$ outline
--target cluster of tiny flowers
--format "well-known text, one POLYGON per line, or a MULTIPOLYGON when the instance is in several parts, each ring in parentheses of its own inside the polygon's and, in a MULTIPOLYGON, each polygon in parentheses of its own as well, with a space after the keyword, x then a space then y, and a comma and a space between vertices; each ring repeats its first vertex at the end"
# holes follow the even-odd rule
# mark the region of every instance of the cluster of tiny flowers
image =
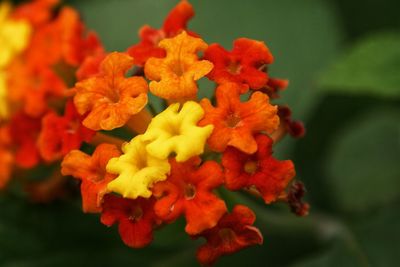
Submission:
POLYGON ((286 202, 295 214, 302 216, 308 213, 308 204, 303 202, 304 188, 302 183, 294 180, 296 173, 292 161, 274 159, 272 147, 286 134, 300 138, 304 133, 302 122, 292 121, 290 108, 271 103, 289 83, 285 80, 268 77, 267 67, 273 63, 273 57, 264 42, 243 38, 236 39, 230 52, 218 44, 208 45, 197 33, 187 29, 187 23, 194 14, 192 6, 185 0, 180 1, 168 15, 161 29, 144 26, 139 31, 140 41, 123 52, 106 52, 96 34, 87 30, 76 11, 69 7, 59 5, 58 0, 36 0, 12 8, 8 3, 0 5, 0 189, 4 189, 12 177, 18 178, 31 199, 37 201, 49 201, 65 193, 70 175, 80 181, 83 211, 89 213, 99 213, 101 222, 109 227, 117 223, 122 242, 133 248, 143 248, 153 241, 153 231, 184 217, 186 221, 185 232, 195 239, 202 237, 207 241, 197 250, 197 258, 201 264, 212 265, 219 257, 264 242, 261 233, 254 225, 256 217, 251 209, 243 205, 236 205, 229 211, 225 202, 217 193, 223 187, 231 191, 243 191, 261 198, 265 203, 286 202), (198 79, 208 79, 215 83, 213 98, 198 100, 198 79), (36 183, 30 179, 29 171, 42 166, 51 170, 46 178, 36 183), (165 109, 157 115, 148 99, 149 92, 165 102, 165 109), (123 140, 115 136, 116 128, 123 128, 132 134, 132 140, 123 140))

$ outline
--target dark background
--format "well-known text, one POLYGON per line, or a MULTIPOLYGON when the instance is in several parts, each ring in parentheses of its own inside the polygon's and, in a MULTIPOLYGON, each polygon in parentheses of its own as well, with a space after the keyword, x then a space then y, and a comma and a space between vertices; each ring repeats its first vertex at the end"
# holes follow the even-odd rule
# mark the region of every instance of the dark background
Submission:
MULTIPOLYGON (((400 5, 398 0, 301 0, 254 0, 244 1, 222 0, 192 0, 197 14, 188 26, 199 34, 209 43, 218 42, 230 49, 232 41, 239 37, 248 37, 265 41, 275 57, 275 63, 270 67, 271 75, 290 79, 290 86, 279 101, 292 107, 295 118, 303 120, 307 128, 307 136, 300 140, 286 139, 275 148, 277 157, 295 161, 299 177, 308 187, 307 199, 312 207, 308 218, 295 218, 284 205, 267 206, 249 196, 224 192, 229 203, 246 203, 257 212, 257 225, 264 235, 264 245, 247 249, 232 256, 222 258, 215 266, 288 266, 292 267, 331 266, 397 266, 400 249, 400 58, 400 5)), ((65 200, 46 205, 30 205, 24 197, 14 193, 5 193, 0 196, 0 266, 153 266, 196 266, 195 249, 202 241, 192 241, 185 234, 183 221, 175 223, 156 233, 154 243, 146 249, 132 250, 122 244, 115 228, 108 229, 100 224, 98 216, 82 214, 79 200, 65 200)), ((117 50, 122 51, 138 40, 136 31, 145 23, 159 28, 167 12, 176 4, 176 0, 72 0, 67 2, 79 10, 88 27, 97 31, 109 51, 117 50)))

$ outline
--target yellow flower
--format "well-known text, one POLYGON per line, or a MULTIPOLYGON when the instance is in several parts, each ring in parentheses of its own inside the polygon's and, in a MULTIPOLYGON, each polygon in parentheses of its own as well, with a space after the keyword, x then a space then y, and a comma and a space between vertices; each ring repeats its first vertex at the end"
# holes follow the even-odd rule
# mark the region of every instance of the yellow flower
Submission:
POLYGON ((171 105, 164 111, 153 118, 142 138, 149 143, 146 148, 149 154, 161 159, 166 159, 173 151, 176 155, 176 160, 179 162, 183 162, 194 156, 202 154, 204 150, 204 146, 207 139, 211 134, 213 130, 213 125, 208 125, 201 127, 197 126, 198 121, 202 119, 204 115, 204 112, 201 106, 197 103, 193 101, 187 101, 180 110, 180 103, 175 103, 171 105))
POLYGON ((11 10, 11 5, 7 2, 3 2, 5 3, 0 3, 0 68, 6 67, 12 59, 26 47, 30 37, 31 29, 30 24, 24 21, 18 20, 20 21, 14 20, 9 18, 9 14, 11 10))
POLYGON ((162 98, 178 101, 196 98, 197 88, 196 81, 207 74, 213 69, 213 65, 210 61, 204 60, 199 60, 197 53, 205 50, 209 46, 201 39, 190 36, 184 31, 175 37, 162 40, 159 44, 160 47, 165 49, 167 54, 165 58, 151 58, 146 62, 145 69, 146 77, 151 80, 150 85, 150 91, 155 95, 162 98))
POLYGON ((6 78, 6 73, 0 70, 0 122, 3 118, 7 118, 8 116, 8 110, 7 97, 6 78))
POLYGON ((124 154, 117 158, 112 158, 108 163, 107 168, 107 172, 119 175, 116 179, 112 181, 107 185, 107 189, 120 194, 126 198, 136 199, 138 197, 149 198, 152 194, 150 189, 154 183, 165 180, 170 170, 170 165, 167 159, 162 160, 154 157, 147 153, 146 148, 146 144, 139 135, 132 139, 130 142, 123 145, 122 150, 124 154))

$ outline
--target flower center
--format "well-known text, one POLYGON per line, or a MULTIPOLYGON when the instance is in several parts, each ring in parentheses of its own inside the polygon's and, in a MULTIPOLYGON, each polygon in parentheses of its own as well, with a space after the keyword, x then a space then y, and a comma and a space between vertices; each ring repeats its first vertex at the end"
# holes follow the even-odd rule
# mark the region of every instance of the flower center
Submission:
POLYGON ((221 239, 227 242, 233 241, 235 238, 235 234, 233 230, 229 228, 222 228, 218 233, 221 239))
POLYGON ((256 173, 256 172, 258 168, 258 162, 250 160, 251 161, 247 161, 244 165, 244 171, 249 174, 253 174, 256 173))
POLYGON ((235 114, 230 114, 226 119, 226 123, 229 128, 234 128, 240 123, 241 119, 240 117, 235 114))
POLYGON ((195 186, 191 184, 187 184, 184 189, 185 198, 188 200, 190 200, 194 198, 196 194, 196 190, 195 186))
POLYGON ((135 221, 135 222, 139 221, 142 217, 143 215, 143 211, 141 207, 137 205, 138 206, 135 206, 131 211, 131 215, 130 213, 129 220, 131 221, 135 221))
POLYGON ((184 65, 180 61, 176 61, 176 62, 173 63, 175 64, 170 64, 173 66, 171 67, 173 72, 178 76, 179 76, 179 77, 183 75, 185 71, 184 65))
POLYGON ((240 62, 233 62, 235 61, 231 62, 230 63, 227 67, 228 72, 231 74, 236 75, 240 73, 242 68, 242 65, 241 67, 240 62))

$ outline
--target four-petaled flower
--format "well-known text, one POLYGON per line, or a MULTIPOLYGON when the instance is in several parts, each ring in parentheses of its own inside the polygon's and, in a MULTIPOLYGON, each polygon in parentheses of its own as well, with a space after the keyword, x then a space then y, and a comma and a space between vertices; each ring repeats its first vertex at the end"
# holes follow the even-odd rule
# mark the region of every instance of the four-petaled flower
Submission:
POLYGON ((90 156, 78 150, 74 150, 67 154, 62 163, 62 169, 61 171, 63 175, 70 175, 81 180, 82 207, 84 212, 94 213, 101 212, 102 209, 103 197, 108 192, 107 188, 107 184, 115 178, 116 176, 107 172, 106 169, 106 165, 111 158, 117 157, 121 154, 119 150, 115 145, 107 144, 102 144, 97 147, 92 156, 90 156))
POLYGON ((233 190, 238 190, 244 188, 248 188, 255 187, 262 196, 266 203, 270 203, 276 200, 284 191, 288 184, 294 177, 296 173, 292 161, 288 160, 280 161, 272 157, 272 147, 273 143, 272 139, 265 135, 260 134, 255 137, 258 146, 258 150, 253 154, 246 154, 232 147, 228 147, 225 151, 222 158, 222 164, 225 169, 225 184, 228 189, 233 190))
POLYGON ((215 161, 208 161, 199 166, 202 159, 195 157, 184 163, 178 163, 173 159, 170 160, 171 168, 171 173, 166 181, 156 183, 153 189, 153 193, 157 200, 154 208, 157 215, 164 220, 168 221, 172 221, 176 219, 183 213, 187 222, 185 230, 188 234, 193 235, 197 234, 207 229, 214 227, 227 210, 225 203, 214 194, 212 190, 223 184, 223 173, 220 166, 215 161))
POLYGON ((193 101, 189 101, 184 104, 175 103, 169 106, 166 110, 154 117, 145 133, 143 134, 142 139, 150 143, 145 147, 150 155, 162 159, 166 159, 173 151, 176 155, 176 159, 179 163, 185 161, 194 156, 202 154, 204 150, 204 146, 207 139, 213 130, 213 125, 204 125, 204 127, 197 126, 198 121, 204 116, 204 112, 200 105, 193 101))
MULTIPOLYGON (((194 13, 193 7, 189 2, 185 0, 181 0, 171 11, 168 15, 164 22, 162 29, 155 29, 147 25, 143 26, 139 31, 139 36, 141 40, 139 43, 134 45, 128 49, 127 53, 133 57, 135 64, 143 66, 149 58, 153 57, 160 58, 165 57, 165 50, 157 45, 162 39, 174 37, 182 31, 186 29, 187 22, 193 17, 194 13)), ((194 32, 189 34, 195 36, 194 32)))
POLYGON ((107 186, 109 190, 120 194, 126 198, 135 199, 139 197, 148 198, 153 194, 150 189, 155 182, 165 180, 170 170, 170 166, 167 159, 159 159, 149 154, 146 149, 146 145, 147 143, 142 140, 142 136, 139 135, 134 138, 128 143, 127 143, 122 146, 123 155, 117 158, 114 158, 110 160, 107 166, 107 172, 119 175, 116 179, 110 182, 107 186))
POLYGON ((159 224, 160 222, 155 215, 153 209, 154 199, 149 199, 139 198, 134 200, 122 198, 114 195, 109 194, 104 197, 103 209, 101 217, 101 222, 107 226, 111 226, 116 223, 119 222, 118 230, 123 241, 127 246, 135 248, 142 248, 149 244, 153 238, 153 228, 159 224))
POLYGON ((203 236, 208 242, 200 247, 197 252, 197 258, 201 264, 210 265, 214 263, 220 256, 232 254, 244 248, 254 245, 259 245, 263 243, 263 238, 261 233, 256 227, 252 226, 255 221, 255 215, 248 207, 241 205, 236 205, 233 209, 231 214, 226 214, 218 223, 218 225, 211 229, 205 231, 196 237, 203 236))
POLYGON ((195 98, 198 90, 196 82, 211 71, 213 67, 212 63, 206 60, 199 60, 197 53, 206 49, 208 45, 201 39, 190 36, 184 31, 174 38, 164 39, 158 45, 166 50, 166 58, 151 58, 146 62, 145 69, 145 74, 148 79, 152 80, 149 85, 151 92, 155 95, 168 100, 179 101, 195 98))
POLYGON ((227 146, 233 146, 246 153, 251 154, 257 151, 257 144, 254 138, 253 134, 263 131, 270 133, 277 129, 279 122, 279 118, 277 115, 277 106, 272 106, 269 102, 269 97, 265 94, 258 92, 253 93, 247 102, 240 102, 240 92, 243 87, 235 83, 226 83, 219 86, 216 92, 217 106, 213 107, 208 99, 203 99, 200 103, 205 112, 204 118, 199 122, 199 126, 211 124, 214 125, 214 130, 208 141, 210 148, 216 151, 223 152, 227 146))
POLYGON ((59 159, 64 156, 70 151, 74 149, 79 149, 83 142, 89 142, 95 134, 95 132, 85 127, 81 123, 81 117, 77 112, 72 102, 68 102, 65 109, 65 113, 62 117, 53 112, 49 112, 42 120, 42 128, 38 140, 38 145, 41 156, 47 161, 54 161, 59 159))
POLYGON ((219 84, 230 82, 243 83, 254 89, 260 89, 266 85, 268 80, 268 75, 263 69, 264 66, 273 62, 273 57, 266 45, 262 42, 245 38, 240 38, 234 41, 232 53, 227 51, 218 44, 211 44, 205 52, 204 58, 210 61, 214 64, 213 70, 209 73, 208 77, 219 84))
POLYGON ((102 73, 91 78, 79 82, 75 85, 76 93, 74 98, 74 102, 78 111, 82 115, 87 114, 86 118, 82 121, 87 128, 94 130, 109 130, 123 126, 129 120, 131 116, 138 113, 144 108, 147 103, 147 94, 148 86, 146 81, 141 77, 135 77, 125 78, 125 74, 133 65, 133 59, 126 54, 114 52, 107 56, 101 64, 100 69, 102 73))

